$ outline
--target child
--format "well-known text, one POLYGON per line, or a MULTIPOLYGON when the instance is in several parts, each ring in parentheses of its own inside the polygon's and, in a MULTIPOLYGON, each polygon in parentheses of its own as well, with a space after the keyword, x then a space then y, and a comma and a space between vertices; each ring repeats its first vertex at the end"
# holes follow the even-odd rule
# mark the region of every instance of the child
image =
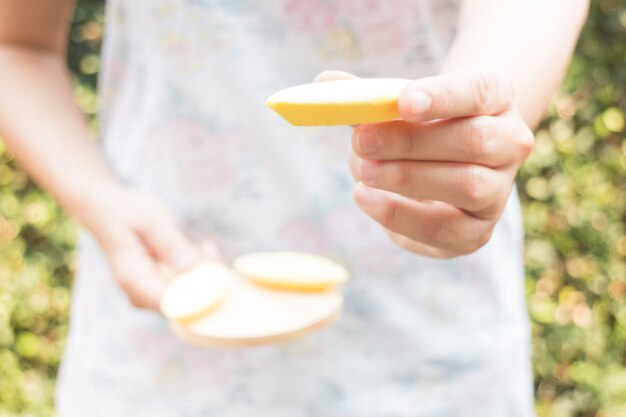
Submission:
MULTIPOLYGON (((58 383, 59 416, 152 416, 393 417, 437 416, 525 417, 533 415, 527 319, 523 300, 522 233, 518 199, 511 187, 517 170, 533 146, 531 133, 564 71, 586 13, 586 0, 463 0, 460 5, 452 0, 109 0, 100 89, 102 153, 72 101, 72 86, 64 66, 65 39, 71 0, 0 2, 0 132, 21 164, 83 224, 68 344, 58 383), (201 242, 209 239, 227 260, 241 253, 264 250, 302 250, 342 259, 355 277, 345 288, 346 306, 342 317, 330 328, 288 343, 243 349, 194 348, 177 341, 156 309, 164 281, 159 263, 181 271, 199 260, 201 242), (349 128, 294 128, 262 106, 265 98, 280 88, 308 82, 314 73, 337 67, 359 76, 417 78, 404 92, 398 105, 404 120, 357 127, 352 134, 352 180, 346 161, 350 151, 349 128)), ((318 77, 319 82, 353 75, 327 71, 318 77)))

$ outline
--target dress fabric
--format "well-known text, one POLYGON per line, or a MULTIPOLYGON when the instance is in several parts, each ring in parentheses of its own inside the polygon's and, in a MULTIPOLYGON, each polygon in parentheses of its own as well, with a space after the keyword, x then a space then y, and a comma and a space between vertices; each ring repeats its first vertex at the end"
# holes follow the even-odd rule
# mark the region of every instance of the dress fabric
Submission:
POLYGON ((327 256, 345 264, 354 277, 344 288, 345 306, 341 318, 330 327, 292 342, 248 348, 199 348, 186 345, 174 337, 163 317, 133 308, 116 285, 96 240, 83 231, 79 244, 70 331, 57 389, 57 404, 60 417, 212 417, 270 416, 275 417, 529 417, 533 415, 528 322, 524 301, 522 228, 518 197, 514 191, 490 242, 476 253, 450 260, 437 260, 412 254, 391 243, 380 226, 359 210, 351 198, 354 182, 349 172, 350 127, 292 127, 262 104, 271 93, 285 87, 308 82, 323 69, 341 69, 361 76, 417 78, 437 74, 454 35, 459 4, 452 0, 112 0, 108 2, 100 84, 102 146, 108 160, 121 181, 159 196, 171 209, 187 234, 196 241, 212 237, 228 260, 242 253, 267 250, 299 250, 327 256))

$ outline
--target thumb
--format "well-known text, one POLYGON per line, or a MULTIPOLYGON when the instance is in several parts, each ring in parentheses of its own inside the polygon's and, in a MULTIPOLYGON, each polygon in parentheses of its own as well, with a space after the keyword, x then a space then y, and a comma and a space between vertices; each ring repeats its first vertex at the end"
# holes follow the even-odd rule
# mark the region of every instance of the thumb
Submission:
MULTIPOLYGON (((321 72, 314 78, 313 83, 322 82, 341 80, 359 79, 360 77, 344 71, 336 70, 327 70, 321 72)), ((355 125, 351 126, 355 128, 355 125)))
POLYGON ((214 240, 210 239, 206 239, 200 242, 199 247, 203 255, 214 261, 225 263, 225 260, 217 244, 214 240))
POLYGON ((159 311, 159 302, 165 283, 151 256, 145 248, 139 237, 129 231, 120 233, 114 238, 114 243, 105 249, 109 257, 114 275, 118 283, 128 296, 131 303, 136 307, 159 311))
POLYGON ((344 71, 334 70, 327 70, 321 72, 314 78, 313 83, 331 81, 339 80, 356 79, 361 78, 350 73, 344 71))
POLYGON ((193 266, 201 260, 201 253, 189 239, 184 235, 170 215, 161 213, 157 216, 158 211, 153 213, 154 218, 149 222, 144 222, 148 224, 137 231, 146 246, 156 260, 175 272, 179 272, 193 266))

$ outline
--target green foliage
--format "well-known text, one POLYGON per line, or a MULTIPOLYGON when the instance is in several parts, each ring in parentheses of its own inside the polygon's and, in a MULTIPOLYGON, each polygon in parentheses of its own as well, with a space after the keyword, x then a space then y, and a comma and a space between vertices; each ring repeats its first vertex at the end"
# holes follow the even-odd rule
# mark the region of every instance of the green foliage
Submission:
POLYGON ((52 200, 29 182, 21 171, 16 170, 3 146, 0 150, 0 344, 0 417, 5 412, 28 412, 35 415, 51 415, 50 406, 53 394, 53 382, 62 352, 69 311, 69 288, 72 274, 73 226, 62 214, 52 200))
POLYGON ((521 171, 519 185, 522 193, 527 241, 527 291, 529 308, 533 322, 534 346, 534 365, 539 415, 554 417, 584 416, 611 417, 626 416, 626 275, 626 142, 625 123, 626 103, 626 3, 616 0, 593 2, 590 16, 561 91, 553 101, 546 119, 538 130, 535 150, 521 171))
MULTIPOLYGON (((522 196, 527 237, 527 293, 534 334, 534 366, 539 417, 626 417, 626 227, 626 136, 625 129, 626 97, 626 4, 621 0, 600 0, 593 2, 589 20, 561 91, 556 97, 545 120, 538 130, 535 150, 520 173, 518 185, 522 196)), ((54 383, 66 333, 73 265, 74 226, 47 195, 34 186, 14 164, 4 147, 0 145, 0 416, 52 416, 54 383)), ((101 0, 79 1, 72 29, 68 62, 76 78, 78 100, 85 111, 93 116, 96 109, 95 84, 99 61, 97 53, 101 42, 103 13, 101 0)))
MULTIPOLYGON (((0 417, 18 416, 53 416, 54 382, 63 350, 69 316, 70 290, 73 273, 75 226, 61 211, 51 198, 30 182, 16 166, 2 143, 0 143, 0 417)), ((103 8, 100 1, 82 1, 77 10, 72 28, 68 62, 76 78, 78 100, 83 109, 93 117, 96 110, 95 84, 97 71, 97 57, 102 35, 103 8)))

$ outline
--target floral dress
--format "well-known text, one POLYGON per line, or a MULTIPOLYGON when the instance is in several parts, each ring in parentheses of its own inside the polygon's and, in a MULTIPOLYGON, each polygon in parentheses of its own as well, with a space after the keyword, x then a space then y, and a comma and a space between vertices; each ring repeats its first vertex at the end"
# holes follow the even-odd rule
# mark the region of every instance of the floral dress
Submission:
POLYGON ((342 316, 330 327, 288 343, 245 348, 199 348, 185 345, 173 335, 163 317, 133 308, 112 277, 104 255, 92 237, 83 232, 79 245, 71 322, 65 356, 58 381, 57 405, 60 417, 240 417, 257 416, 280 417, 528 417, 533 415, 528 323, 524 300, 521 213, 514 192, 490 242, 476 253, 450 260, 435 260, 410 253, 393 244, 378 225, 357 208, 351 197, 354 184, 348 169, 350 127, 292 127, 262 104, 277 89, 308 82, 323 69, 341 69, 361 76, 417 78, 437 73, 454 36, 458 4, 453 0, 112 0, 108 4, 100 86, 102 147, 113 169, 124 183, 155 194, 168 204, 190 239, 214 239, 228 260, 242 253, 269 250, 294 250, 316 253, 343 262, 354 277, 344 288, 345 306, 342 316))

